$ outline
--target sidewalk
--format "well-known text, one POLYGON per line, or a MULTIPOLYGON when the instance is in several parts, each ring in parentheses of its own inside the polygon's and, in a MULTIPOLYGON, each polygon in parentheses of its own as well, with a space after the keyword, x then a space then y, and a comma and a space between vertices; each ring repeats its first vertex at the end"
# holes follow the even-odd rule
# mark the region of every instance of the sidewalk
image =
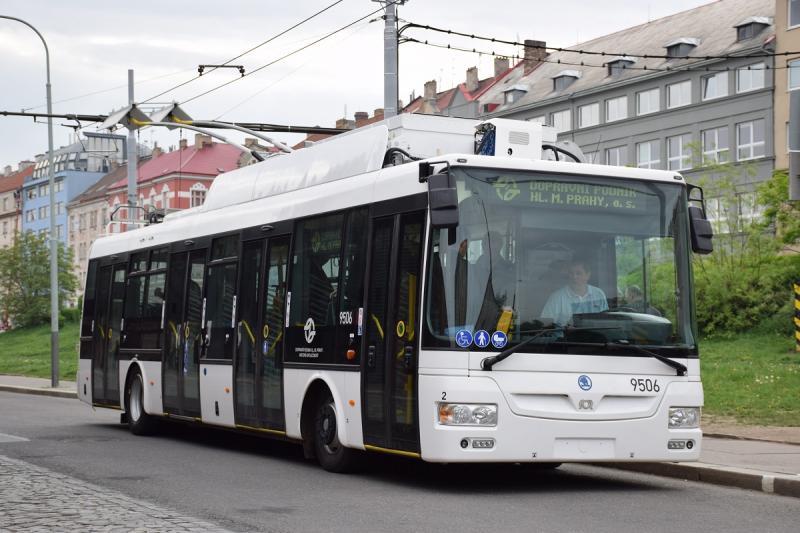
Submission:
MULTIPOLYGON (((703 447, 699 462, 683 463, 606 463, 597 465, 665 476, 756 490, 788 496, 800 497, 800 427, 781 427, 741 426, 715 421, 703 425, 704 431, 703 447)), ((0 391, 6 391, 73 398, 77 397, 75 383, 62 381, 57 389, 50 388, 50 380, 46 379, 0 375, 0 391)))

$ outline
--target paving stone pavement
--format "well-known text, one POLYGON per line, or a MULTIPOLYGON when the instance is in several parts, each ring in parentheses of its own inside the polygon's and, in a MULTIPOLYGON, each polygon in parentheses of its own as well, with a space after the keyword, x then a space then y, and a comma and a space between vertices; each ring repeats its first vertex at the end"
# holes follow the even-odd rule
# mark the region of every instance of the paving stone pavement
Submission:
POLYGON ((222 528, 210 523, 182 515, 161 507, 126 496, 118 492, 82 481, 76 478, 54 472, 25 462, 0 455, 0 532, 74 532, 194 532, 198 531, 225 532, 222 528))

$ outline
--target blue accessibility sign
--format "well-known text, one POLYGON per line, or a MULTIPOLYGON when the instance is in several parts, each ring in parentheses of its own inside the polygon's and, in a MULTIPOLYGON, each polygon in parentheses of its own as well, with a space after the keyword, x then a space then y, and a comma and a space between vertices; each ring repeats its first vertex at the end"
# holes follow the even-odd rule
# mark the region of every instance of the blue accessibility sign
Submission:
POLYGON ((491 337, 491 342, 494 347, 498 349, 505 347, 508 341, 507 337, 505 333, 501 331, 495 331, 491 337))
POLYGON ((455 339, 458 346, 462 348, 468 348, 472 344, 473 338, 471 332, 467 330, 459 330, 456 334, 455 339))
POLYGON ((477 347, 482 348, 487 347, 490 341, 490 335, 484 330, 480 330, 475 333, 474 338, 474 342, 477 347))

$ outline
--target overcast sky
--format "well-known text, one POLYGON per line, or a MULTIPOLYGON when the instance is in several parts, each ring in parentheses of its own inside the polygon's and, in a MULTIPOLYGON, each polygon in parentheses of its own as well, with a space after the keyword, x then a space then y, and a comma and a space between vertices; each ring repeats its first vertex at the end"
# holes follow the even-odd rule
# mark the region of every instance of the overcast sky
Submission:
MULTIPOLYGON (((195 77, 198 64, 222 63, 335 2, 331 0, 276 1, 236 0, 174 0, 123 2, 104 0, 2 0, 0 14, 22 18, 41 31, 50 48, 52 89, 55 113, 104 114, 127 104, 127 69, 135 70, 135 100, 142 101, 195 77)), ((383 107, 383 22, 378 13, 325 41, 243 79, 186 104, 184 108, 195 119, 331 126, 342 116, 383 107)), ((557 2, 538 0, 411 0, 399 8, 400 19, 513 41, 528 39, 545 40, 549 46, 568 46, 703 4, 709 0, 561 0, 557 2)), ((45 65, 42 44, 31 30, 17 22, 0 19, 0 110, 45 110, 45 65)), ((481 79, 492 74, 492 57, 407 43, 400 46, 399 97, 406 103, 412 91, 421 94, 425 80, 437 80, 440 91, 463 81, 467 67, 478 66, 481 79)), ((381 7, 371 0, 344 0, 320 16, 234 62, 251 71, 381 7)), ((31 118, 0 117, 0 169, 47 150, 46 124, 35 124, 31 118)), ((233 70, 218 70, 158 98, 156 102, 181 102, 240 75, 233 70)), ((520 49, 414 29, 405 34, 417 39, 511 55, 521 53, 520 49)), ((140 133, 140 142, 177 145, 180 133, 151 128, 140 133)), ((62 126, 67 121, 55 119, 55 147, 68 144, 73 130, 62 126)), ((293 143, 302 137, 276 134, 276 138, 293 143)), ((86 131, 97 131, 94 125, 84 124, 86 131)), ((193 131, 183 134, 193 140, 193 131)))

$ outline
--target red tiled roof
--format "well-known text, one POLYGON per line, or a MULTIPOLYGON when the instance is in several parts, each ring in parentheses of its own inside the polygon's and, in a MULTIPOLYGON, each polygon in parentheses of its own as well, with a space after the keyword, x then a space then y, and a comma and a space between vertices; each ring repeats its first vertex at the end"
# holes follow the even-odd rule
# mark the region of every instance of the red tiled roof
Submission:
POLYGON ((32 165, 22 170, 15 172, 5 177, 0 178, 0 193, 16 190, 21 187, 25 179, 33 174, 34 166, 32 165))
MULTIPOLYGON (((242 154, 241 150, 231 145, 220 143, 213 143, 198 150, 193 146, 164 153, 141 164, 138 169, 137 183, 144 183, 160 177, 176 173, 183 173, 197 175, 216 176, 225 171, 230 171, 238 168, 238 162, 242 154)), ((126 187, 127 179, 121 179, 108 188, 126 187)))

